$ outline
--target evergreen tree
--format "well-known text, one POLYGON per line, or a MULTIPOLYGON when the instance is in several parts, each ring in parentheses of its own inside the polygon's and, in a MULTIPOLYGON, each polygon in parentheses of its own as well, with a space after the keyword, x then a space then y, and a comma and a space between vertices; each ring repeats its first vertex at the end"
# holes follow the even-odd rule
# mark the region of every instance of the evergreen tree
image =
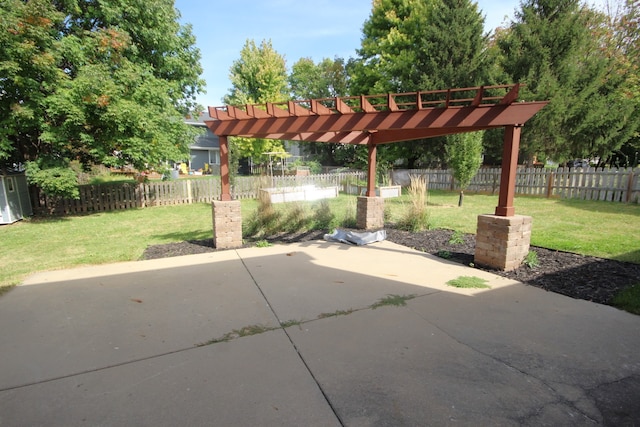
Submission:
MULTIPOLYGON (((395 93, 465 87, 491 83, 491 64, 486 58, 486 37, 483 32, 484 20, 476 4, 468 0, 374 0, 371 17, 364 23, 362 45, 357 58, 349 62, 350 92, 355 95, 393 92, 395 93)), ((422 164, 439 165, 446 159, 445 148, 446 138, 435 138, 390 145, 382 148, 393 153, 393 157, 407 159, 408 167, 412 168, 422 164)))
POLYGON ((611 151, 616 150, 631 137, 638 124, 637 103, 624 92, 628 75, 621 67, 621 63, 612 50, 603 16, 582 5, 578 0, 526 0, 516 14, 516 20, 504 34, 498 43, 503 52, 503 67, 513 81, 528 84, 520 97, 529 101, 538 100, 550 100, 549 104, 525 126, 522 137, 522 146, 527 156, 550 157, 558 161, 587 157, 606 157, 611 151))
POLYGON ((442 0, 434 9, 424 32, 422 47, 418 52, 421 75, 421 90, 433 90, 460 87, 471 87, 487 84, 491 79, 489 73, 490 67, 486 54, 487 38, 484 32, 484 19, 481 14, 476 3, 469 0, 442 0))

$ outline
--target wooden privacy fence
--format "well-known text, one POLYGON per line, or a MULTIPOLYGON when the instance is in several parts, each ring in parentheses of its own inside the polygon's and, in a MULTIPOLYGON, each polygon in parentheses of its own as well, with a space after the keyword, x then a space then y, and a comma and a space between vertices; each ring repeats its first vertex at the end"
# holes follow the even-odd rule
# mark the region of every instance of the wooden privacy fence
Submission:
MULTIPOLYGON (((640 168, 626 168, 597 170, 593 169, 571 168, 546 169, 540 168, 519 168, 516 175, 516 194, 540 196, 549 198, 553 197, 604 201, 640 203, 640 168)), ((398 170, 392 171, 392 181, 396 184, 407 185, 410 175, 422 175, 428 178, 429 189, 456 190, 457 186, 450 169, 416 169, 414 170, 398 170)), ((499 192, 501 168, 481 168, 471 182, 467 191, 495 194, 499 192)))
MULTIPOLYGON (((86 213, 156 206, 209 202, 219 199, 221 188, 218 175, 205 178, 143 183, 115 183, 79 186, 80 198, 76 200, 45 197, 37 188, 31 187, 31 202, 35 214, 67 214, 86 213)), ((577 199, 640 203, 640 169, 608 169, 604 170, 584 169, 560 169, 553 170, 536 168, 526 169, 517 170, 516 185, 516 194, 577 199)), ((319 187, 337 186, 342 189, 345 182, 367 179, 364 172, 324 174, 306 176, 264 176, 236 177, 232 190, 233 197, 237 199, 257 198, 259 189, 267 187, 290 187, 306 185, 315 185, 319 187)), ((456 184, 451 170, 435 169, 418 169, 414 170, 395 170, 391 172, 392 182, 397 185, 408 185, 410 175, 422 175, 428 178, 429 189, 456 190, 456 184)), ((501 168, 481 168, 472 181, 467 191, 495 194, 499 192, 501 168)))
MULTIPOLYGON (((221 188, 219 175, 205 178, 141 183, 111 183, 96 185, 81 185, 79 189, 80 195, 79 199, 65 199, 46 196, 36 187, 31 187, 30 192, 32 206, 35 214, 68 214, 87 213, 166 205, 172 205, 208 202, 219 199, 221 188)), ((231 191, 236 199, 258 198, 258 189, 268 187, 287 187, 307 185, 315 185, 319 187, 340 186, 346 180, 366 179, 366 174, 362 172, 353 173, 325 174, 308 176, 263 176, 237 177, 231 191)))

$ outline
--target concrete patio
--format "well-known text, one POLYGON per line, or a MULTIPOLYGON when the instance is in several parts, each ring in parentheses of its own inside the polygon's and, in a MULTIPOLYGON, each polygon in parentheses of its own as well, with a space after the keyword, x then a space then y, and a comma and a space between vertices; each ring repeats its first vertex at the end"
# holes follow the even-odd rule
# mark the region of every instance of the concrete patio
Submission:
POLYGON ((640 422, 640 317, 609 307, 550 293, 476 269, 459 265, 386 241, 359 247, 319 241, 64 270, 35 274, 0 299, 0 323, 2 327, 0 381, 0 426, 146 425, 151 426, 194 425, 388 426, 447 425, 633 425, 640 422), (463 275, 485 278, 491 289, 452 289, 446 282, 463 275), (375 305, 391 295, 405 305, 375 305))

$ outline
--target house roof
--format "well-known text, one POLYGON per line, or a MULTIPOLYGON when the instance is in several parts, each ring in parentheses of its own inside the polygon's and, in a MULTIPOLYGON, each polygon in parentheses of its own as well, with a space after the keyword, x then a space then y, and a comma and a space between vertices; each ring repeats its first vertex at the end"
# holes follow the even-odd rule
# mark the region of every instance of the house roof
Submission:
POLYGON ((198 127, 206 128, 206 131, 196 137, 194 141, 190 146, 190 149, 203 150, 219 149, 219 141, 218 136, 212 133, 211 130, 206 127, 205 120, 212 120, 212 119, 207 112, 201 112, 198 117, 189 117, 185 118, 185 123, 198 127))
POLYGON ((196 117, 192 116, 187 116, 185 119, 185 123, 197 126, 207 127, 205 121, 208 120, 212 120, 212 118, 207 111, 199 112, 199 116, 196 117))

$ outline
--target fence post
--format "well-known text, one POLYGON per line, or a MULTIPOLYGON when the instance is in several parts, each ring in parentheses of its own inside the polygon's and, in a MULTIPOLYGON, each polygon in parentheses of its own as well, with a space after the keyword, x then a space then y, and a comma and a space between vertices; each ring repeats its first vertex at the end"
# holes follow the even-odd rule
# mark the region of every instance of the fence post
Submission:
POLYGON ((625 203, 629 203, 631 200, 633 190, 634 176, 634 171, 635 170, 631 169, 628 178, 627 191, 625 203))
POLYGON ((553 188, 554 173, 552 170, 548 175, 547 181, 547 185, 546 198, 550 198, 552 194, 553 188))

